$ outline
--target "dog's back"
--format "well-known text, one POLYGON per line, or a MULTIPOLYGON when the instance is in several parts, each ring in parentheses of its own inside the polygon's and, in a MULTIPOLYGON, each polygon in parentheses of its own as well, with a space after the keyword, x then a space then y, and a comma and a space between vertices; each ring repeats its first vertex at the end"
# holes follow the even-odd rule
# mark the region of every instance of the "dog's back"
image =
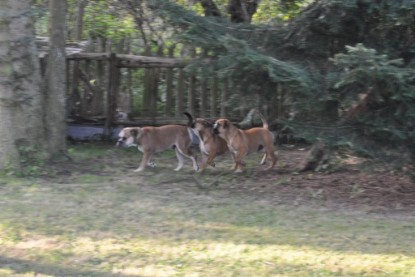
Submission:
POLYGON ((143 127, 143 134, 141 138, 142 144, 147 145, 151 145, 155 152, 166 150, 175 146, 186 147, 186 148, 190 146, 191 140, 188 132, 187 127, 179 125, 166 125, 158 127, 143 127))

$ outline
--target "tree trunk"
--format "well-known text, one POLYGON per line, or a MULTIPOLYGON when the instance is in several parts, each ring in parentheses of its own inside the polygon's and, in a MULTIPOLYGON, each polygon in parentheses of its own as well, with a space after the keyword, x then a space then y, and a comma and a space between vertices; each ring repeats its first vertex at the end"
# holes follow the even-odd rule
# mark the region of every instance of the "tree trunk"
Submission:
MULTIPOLYGON (((69 91, 70 94, 68 98, 70 103, 69 104, 69 110, 72 111, 76 108, 76 102, 81 102, 81 95, 79 89, 80 61, 75 60, 73 63, 72 81, 69 83, 71 87, 69 91)), ((88 4, 86 0, 78 0, 77 5, 76 26, 75 30, 74 39, 79 42, 82 38, 83 26, 83 18, 86 6, 88 4)))
POLYGON ((210 106, 210 116, 214 118, 217 116, 217 102, 218 88, 219 90, 218 84, 218 80, 217 78, 213 78, 212 81, 212 85, 211 83, 212 88, 210 106))
POLYGON ((220 108, 220 116, 222 117, 226 117, 227 115, 227 107, 226 102, 228 99, 229 81, 230 80, 226 79, 223 82, 223 86, 221 91, 220 108))
POLYGON ((41 83, 40 66, 35 43, 34 23, 29 12, 32 1, 28 0, 1 0, 0 5, 0 56, 1 63, 0 73, 0 168, 3 169, 7 167, 18 168, 20 159, 30 150, 32 157, 44 154, 46 140, 44 131, 42 106, 43 102, 41 90, 41 83))
POLYGON ((201 85, 200 94, 200 115, 201 117, 205 117, 208 115, 207 106, 207 96, 208 92, 207 83, 206 79, 202 79, 201 82, 200 87, 201 85))
POLYGON ((66 1, 62 0, 49 0, 50 18, 50 24, 49 28, 50 38, 50 47, 48 59, 47 72, 46 107, 46 120, 45 125, 48 137, 49 154, 53 156, 59 153, 66 151, 66 115, 65 111, 66 79, 66 55, 65 48, 66 14, 66 1))
POLYGON ((229 13, 231 18, 230 18, 232 22, 237 23, 250 23, 253 15, 256 13, 257 8, 259 0, 246 1, 248 0, 229 0, 227 8, 228 13, 229 13))
POLYGON ((221 15, 220 11, 216 5, 213 0, 198 0, 198 1, 202 6, 204 10, 204 15, 206 16, 210 16, 221 17, 221 15))

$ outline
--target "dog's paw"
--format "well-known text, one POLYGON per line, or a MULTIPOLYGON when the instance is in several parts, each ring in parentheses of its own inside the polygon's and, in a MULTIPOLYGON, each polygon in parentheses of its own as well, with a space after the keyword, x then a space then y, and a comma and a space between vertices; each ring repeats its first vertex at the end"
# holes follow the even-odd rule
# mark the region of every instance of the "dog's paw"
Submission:
POLYGON ((148 163, 147 166, 152 167, 150 168, 155 168, 156 167, 156 163, 152 161, 148 163))
POLYGON ((143 168, 138 168, 133 171, 135 172, 141 172, 145 169, 143 168))

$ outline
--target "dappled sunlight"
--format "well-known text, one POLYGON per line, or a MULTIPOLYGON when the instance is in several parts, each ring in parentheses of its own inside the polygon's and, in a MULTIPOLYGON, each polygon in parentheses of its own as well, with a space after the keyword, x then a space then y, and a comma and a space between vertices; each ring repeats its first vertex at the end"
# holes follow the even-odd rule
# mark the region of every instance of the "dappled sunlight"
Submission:
POLYGON ((110 239, 97 239, 90 237, 73 237, 69 241, 67 237, 44 237, 28 234, 29 239, 19 242, 13 247, 7 247, 0 252, 2 257, 13 258, 17 254, 22 258, 45 262, 57 262, 66 267, 92 265, 101 271, 108 270, 112 273, 120 273, 126 276, 173 276, 179 273, 194 274, 198 273, 210 276, 227 272, 244 274, 257 273, 259 277, 274 273, 292 272, 289 276, 306 276, 307 272, 328 272, 350 276, 406 276, 413 271, 413 266, 415 258, 402 255, 384 254, 365 254, 354 252, 330 251, 323 249, 302 246, 249 244, 221 241, 196 240, 152 239, 135 238, 127 239, 119 238, 115 235, 110 239), (23 258, 22 255, 21 249, 25 250, 23 258), (31 240, 30 237, 38 237, 31 240), (56 243, 60 241, 65 243, 56 243))
POLYGON ((289 276, 389 276, 408 277, 414 274, 415 258, 412 251, 415 246, 413 239, 415 226, 411 217, 386 217, 332 210, 322 208, 272 204, 265 199, 238 194, 224 194, 223 187, 217 187, 205 192, 186 182, 160 185, 172 178, 177 178, 184 174, 172 176, 161 171, 144 176, 117 177, 113 182, 88 177, 85 183, 77 182, 63 184, 30 182, 3 187, 0 192, 5 209, 0 209, 0 258, 1 270, 16 276, 65 276, 64 272, 71 276, 108 276, 112 277, 143 276, 289 276))

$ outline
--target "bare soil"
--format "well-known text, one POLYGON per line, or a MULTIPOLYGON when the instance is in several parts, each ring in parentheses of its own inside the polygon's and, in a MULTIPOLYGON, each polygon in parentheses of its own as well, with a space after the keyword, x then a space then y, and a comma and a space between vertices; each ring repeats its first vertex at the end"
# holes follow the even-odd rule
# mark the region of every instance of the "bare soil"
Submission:
POLYGON ((385 215, 390 214, 415 214, 415 183, 403 172, 392 171, 371 161, 345 155, 335 166, 330 166, 322 172, 315 172, 311 171, 298 173, 298 169, 308 151, 307 147, 285 146, 280 146, 278 150, 278 163, 274 170, 264 171, 264 167, 258 164, 261 158, 259 154, 248 155, 246 171, 241 174, 232 173, 230 169, 232 162, 229 154, 216 158, 216 167, 207 169, 204 173, 195 173, 192 169, 190 160, 186 162, 185 166, 179 174, 172 170, 176 165, 176 159, 174 153, 160 154, 155 157, 157 168, 150 168, 141 174, 132 171, 138 166, 141 156, 136 149, 119 150, 109 145, 100 145, 102 152, 96 156, 51 164, 54 174, 43 177, 59 183, 68 183, 83 175, 100 176, 114 182, 120 182, 137 178, 137 185, 148 185, 158 189, 162 186, 171 186, 198 190, 202 193, 219 192, 225 197, 229 194, 252 197, 272 203, 278 204, 323 206, 331 209, 346 209, 385 215))

